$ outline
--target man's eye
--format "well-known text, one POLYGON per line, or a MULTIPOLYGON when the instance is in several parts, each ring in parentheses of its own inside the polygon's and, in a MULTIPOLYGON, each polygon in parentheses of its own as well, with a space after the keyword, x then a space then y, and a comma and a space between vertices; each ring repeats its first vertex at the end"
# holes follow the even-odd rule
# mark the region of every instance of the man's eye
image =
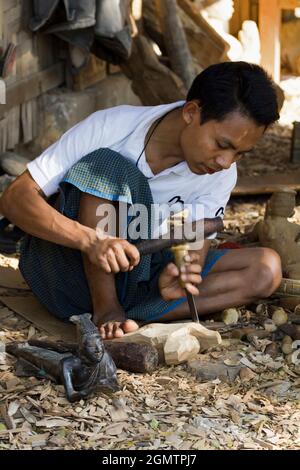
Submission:
POLYGON ((217 140, 216 142, 217 146, 219 149, 226 150, 228 149, 228 147, 220 144, 217 140))

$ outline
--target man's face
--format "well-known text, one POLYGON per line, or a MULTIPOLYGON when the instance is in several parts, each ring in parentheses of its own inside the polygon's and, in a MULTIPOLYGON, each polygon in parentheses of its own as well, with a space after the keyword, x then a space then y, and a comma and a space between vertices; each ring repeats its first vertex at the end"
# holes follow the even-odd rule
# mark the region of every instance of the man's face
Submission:
POLYGON ((251 119, 242 115, 240 112, 236 111, 227 115, 223 121, 211 120, 204 124, 200 125, 201 115, 201 110, 195 102, 188 102, 183 109, 183 118, 186 124, 181 134, 180 143, 184 158, 192 172, 200 175, 205 174, 211 174, 225 169, 229 169, 232 164, 240 159, 243 155, 251 150, 264 133, 265 127, 259 126, 251 119))

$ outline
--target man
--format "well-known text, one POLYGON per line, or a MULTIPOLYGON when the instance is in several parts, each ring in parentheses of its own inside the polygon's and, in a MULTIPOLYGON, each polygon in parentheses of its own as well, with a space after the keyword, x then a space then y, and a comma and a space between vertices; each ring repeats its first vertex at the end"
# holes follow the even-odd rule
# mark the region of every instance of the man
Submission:
POLYGON ((97 236, 98 208, 107 203, 116 209, 116 202, 152 204, 203 205, 205 218, 224 214, 225 206, 236 183, 236 161, 251 150, 267 129, 279 116, 275 89, 271 80, 259 66, 238 62, 213 65, 196 77, 189 91, 186 102, 150 107, 121 106, 95 113, 71 129, 39 157, 28 165, 28 170, 9 187, 2 197, 0 211, 15 224, 30 234, 24 247, 20 265, 23 275, 41 301, 57 316, 66 319, 72 314, 83 313, 89 307, 93 312, 93 318, 104 338, 118 337, 139 327, 134 320, 153 321, 167 321, 188 318, 190 310, 178 281, 180 277, 190 292, 196 295, 198 311, 202 315, 228 307, 247 304, 255 299, 270 296, 281 282, 281 268, 279 256, 270 249, 258 248, 224 251, 209 251, 211 240, 206 240, 202 249, 191 253, 180 273, 174 264, 165 259, 153 258, 149 264, 141 258, 134 244, 113 234, 97 236), (59 188, 61 195, 54 208, 52 201, 59 188))

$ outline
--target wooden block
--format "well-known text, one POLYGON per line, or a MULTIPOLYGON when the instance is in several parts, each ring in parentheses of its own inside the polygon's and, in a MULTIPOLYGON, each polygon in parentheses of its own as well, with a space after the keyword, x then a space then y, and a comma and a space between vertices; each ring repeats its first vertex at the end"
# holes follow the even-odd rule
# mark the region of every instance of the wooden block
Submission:
POLYGON ((197 337, 187 334, 186 328, 182 328, 169 335, 169 336, 164 346, 164 353, 165 363, 169 365, 174 365, 182 363, 187 361, 196 356, 200 350, 200 344, 197 337))
POLYGON ((113 341, 105 341, 104 343, 106 351, 111 355, 115 363, 118 368, 137 373, 150 373, 158 368, 159 358, 157 349, 150 345, 121 342, 117 343, 113 341))
POLYGON ((129 333, 120 338, 114 339, 114 342, 131 342, 141 344, 149 344, 155 347, 158 351, 161 362, 165 362, 169 364, 176 364, 184 362, 190 358, 194 357, 197 352, 202 351, 214 346, 221 344, 222 340, 220 334, 215 331, 209 330, 200 324, 190 322, 188 323, 173 323, 167 324, 155 323, 147 325, 132 333, 129 333), (190 339, 190 335, 197 339, 198 345, 194 339, 190 339))

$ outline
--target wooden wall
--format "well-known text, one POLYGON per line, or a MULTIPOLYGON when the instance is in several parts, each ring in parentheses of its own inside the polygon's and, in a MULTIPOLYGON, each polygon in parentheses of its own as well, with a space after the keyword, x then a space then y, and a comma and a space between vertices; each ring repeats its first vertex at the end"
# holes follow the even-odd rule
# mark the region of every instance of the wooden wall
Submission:
POLYGON ((31 15, 31 0, 0 0, 0 47, 5 51, 9 43, 17 45, 17 60, 10 75, 5 80, 7 90, 6 105, 0 105, 0 153, 14 148, 20 142, 27 143, 37 135, 38 129, 38 114, 37 97, 44 91, 61 83, 63 79, 63 73, 62 64, 58 64, 55 52, 53 37, 39 34, 33 34, 28 27, 28 21, 31 15))

